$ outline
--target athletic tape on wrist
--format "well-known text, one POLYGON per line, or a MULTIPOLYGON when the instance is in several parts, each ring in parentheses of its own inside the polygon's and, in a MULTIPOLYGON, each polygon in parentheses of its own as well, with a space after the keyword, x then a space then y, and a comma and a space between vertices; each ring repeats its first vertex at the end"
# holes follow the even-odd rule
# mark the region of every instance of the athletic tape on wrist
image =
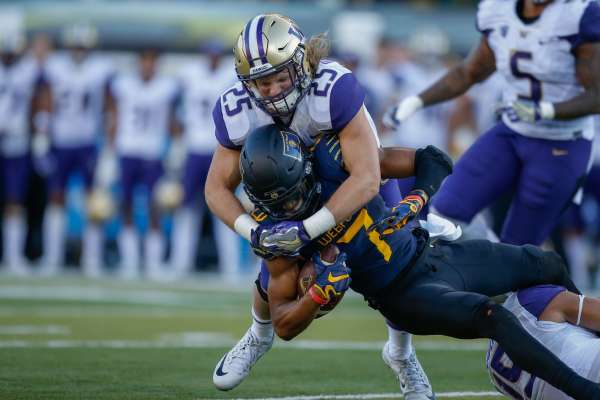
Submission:
POLYGON ((581 321, 582 313, 583 309, 583 305, 585 297, 585 296, 581 294, 578 296, 579 298, 578 314, 577 318, 576 325, 579 326, 581 321))
POLYGON ((321 209, 311 216, 303 221, 304 229, 305 227, 306 232, 311 239, 313 239, 323 234, 336 225, 335 217, 333 215, 326 207, 322 207, 321 209))
POLYGON ((257 222, 253 220, 251 216, 245 213, 239 215, 236 219, 234 223, 234 227, 235 231, 243 237, 250 242, 251 240, 251 232, 259 226, 257 222))

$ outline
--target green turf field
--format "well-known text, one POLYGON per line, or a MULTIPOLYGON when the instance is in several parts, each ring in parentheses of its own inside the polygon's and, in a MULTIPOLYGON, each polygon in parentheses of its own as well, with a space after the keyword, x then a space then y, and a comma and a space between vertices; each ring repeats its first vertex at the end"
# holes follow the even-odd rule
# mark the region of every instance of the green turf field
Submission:
MULTIPOLYGON (((291 342, 277 341, 274 348, 258 363, 247 380, 232 392, 220 392, 212 387, 212 371, 219 358, 245 331, 249 325, 250 284, 237 289, 222 289, 219 280, 189 282, 185 284, 126 283, 110 281, 90 281, 72 277, 59 279, 15 278, 0 275, 0 399, 185 399, 272 398, 298 396, 298 400, 334 398, 355 399, 377 399, 398 398, 399 389, 394 377, 381 360, 380 350, 387 335, 382 318, 366 307, 359 296, 346 296, 342 304, 330 315, 313 323, 306 332, 291 342)), ((457 341, 436 337, 415 338, 419 357, 430 378, 439 398, 450 397, 460 399, 493 399, 493 391, 484 368, 485 341, 457 341), (467 397, 453 392, 482 392, 467 397)))

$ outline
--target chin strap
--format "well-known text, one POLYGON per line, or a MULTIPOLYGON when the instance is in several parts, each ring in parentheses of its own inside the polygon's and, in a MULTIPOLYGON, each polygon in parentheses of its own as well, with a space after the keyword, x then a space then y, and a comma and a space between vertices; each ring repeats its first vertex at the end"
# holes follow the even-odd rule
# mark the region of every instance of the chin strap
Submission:
POLYGON ((580 324, 583 310, 583 306, 585 297, 583 294, 581 294, 577 297, 579 297, 578 314, 576 324, 578 327, 580 324))

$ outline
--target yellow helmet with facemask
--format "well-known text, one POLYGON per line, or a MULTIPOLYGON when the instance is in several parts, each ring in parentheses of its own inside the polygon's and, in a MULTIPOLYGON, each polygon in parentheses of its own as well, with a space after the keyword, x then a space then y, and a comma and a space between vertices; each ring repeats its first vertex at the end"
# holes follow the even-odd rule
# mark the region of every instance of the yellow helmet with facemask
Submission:
POLYGON ((235 64, 237 75, 256 105, 272 116, 281 117, 291 116, 299 102, 309 89, 312 78, 310 65, 306 56, 305 38, 295 22, 289 18, 279 14, 262 14, 255 17, 246 24, 240 35, 234 48, 235 64), (288 72, 292 86, 275 96, 262 96, 255 85, 255 80, 282 71, 288 72))

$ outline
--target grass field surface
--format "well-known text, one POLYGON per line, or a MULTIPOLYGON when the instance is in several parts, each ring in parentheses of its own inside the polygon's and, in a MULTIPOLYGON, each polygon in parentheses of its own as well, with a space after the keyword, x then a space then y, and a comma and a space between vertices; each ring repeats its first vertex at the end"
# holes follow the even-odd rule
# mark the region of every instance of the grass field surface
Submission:
MULTIPOLYGON (((196 280, 182 284, 160 284, 145 282, 90 281, 72 277, 47 279, 0 277, 0 399, 95 399, 283 399, 293 400, 330 399, 400 399, 398 384, 381 359, 380 352, 387 335, 383 320, 377 313, 367 307, 359 296, 347 296, 333 313, 313 323, 307 331, 291 342, 276 341, 274 348, 256 365, 248 379, 232 392, 220 392, 211 385, 213 368, 221 356, 245 332, 250 322, 250 282, 237 287, 226 287, 217 279, 196 280)), ((458 341, 440 337, 418 337, 414 339, 420 360, 427 371, 438 397, 477 400, 497 398, 484 369, 486 341, 458 341)))

